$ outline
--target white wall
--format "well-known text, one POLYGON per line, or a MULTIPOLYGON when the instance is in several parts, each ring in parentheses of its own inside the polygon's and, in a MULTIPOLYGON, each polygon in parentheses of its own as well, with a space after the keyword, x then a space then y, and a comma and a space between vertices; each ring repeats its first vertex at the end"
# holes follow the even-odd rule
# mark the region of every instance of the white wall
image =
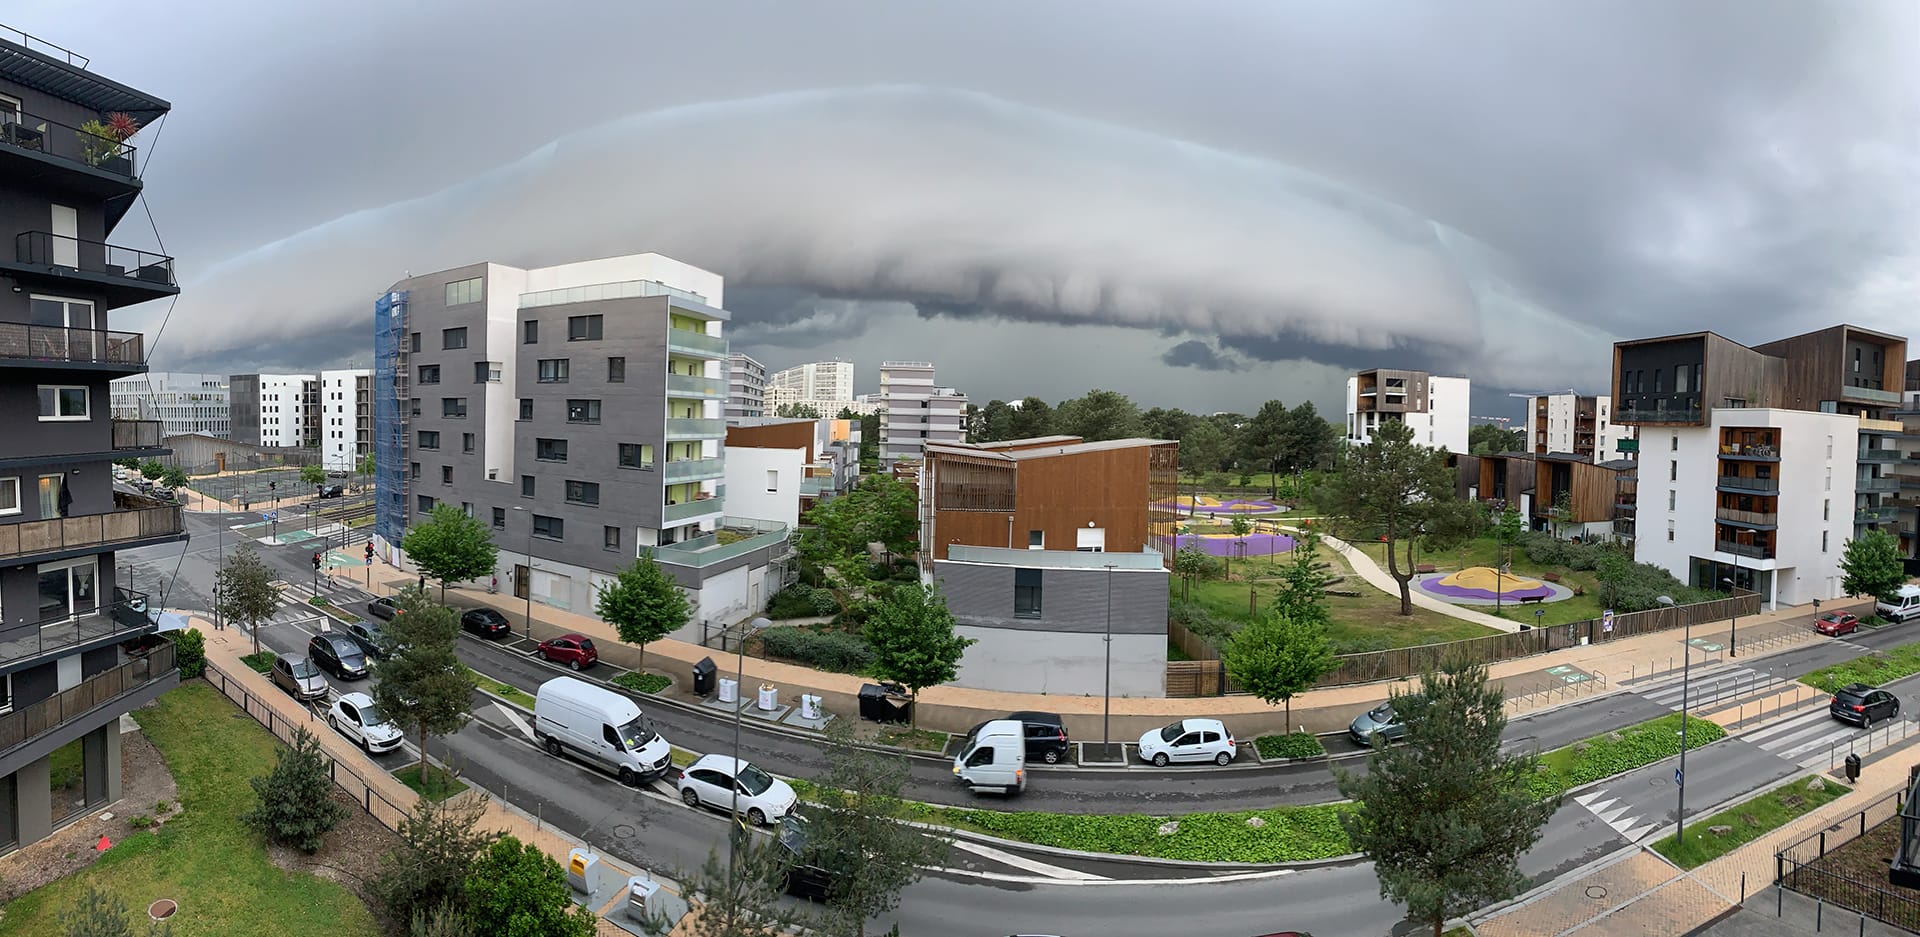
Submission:
POLYGON ((799 490, 805 467, 805 450, 736 446, 725 447, 726 512, 730 516, 775 521, 797 528, 799 521, 799 490), (768 472, 774 473, 776 490, 768 491, 768 472))
POLYGON ((358 414, 356 380, 360 375, 371 375, 371 369, 340 369, 320 371, 320 424, 319 429, 322 463, 327 469, 353 471, 357 467, 356 420, 358 414))
POLYGON ((1428 420, 1429 438, 1421 441, 1426 445, 1445 448, 1454 453, 1469 452, 1468 433, 1469 426, 1471 382, 1469 378, 1431 376, 1428 383, 1428 420))
POLYGON ((301 443, 301 434, 307 415, 303 410, 302 393, 303 382, 314 379, 313 375, 284 375, 260 374, 259 378, 260 408, 260 445, 274 447, 298 447, 301 443))
MULTIPOLYGON (((973 688, 1058 695, 1102 695, 1105 685, 1107 654, 1103 633, 1044 632, 959 625, 954 629, 959 635, 979 641, 965 650, 954 685, 973 688)), ((1112 639, 1112 669, 1111 694, 1115 697, 1165 697, 1166 635, 1115 634, 1112 639)))
POLYGON ((513 484, 518 475, 515 459, 515 423, 518 416, 517 367, 520 333, 518 306, 520 293, 527 292, 528 272, 515 268, 488 263, 486 269, 484 345, 482 349, 488 360, 501 362, 502 382, 482 387, 479 397, 482 432, 479 446, 485 478, 505 484, 513 484))
POLYGON ((533 292, 599 284, 638 281, 655 281, 671 287, 700 295, 709 306, 724 308, 724 280, 722 276, 657 253, 643 253, 596 259, 522 271, 527 279, 519 292, 533 292))

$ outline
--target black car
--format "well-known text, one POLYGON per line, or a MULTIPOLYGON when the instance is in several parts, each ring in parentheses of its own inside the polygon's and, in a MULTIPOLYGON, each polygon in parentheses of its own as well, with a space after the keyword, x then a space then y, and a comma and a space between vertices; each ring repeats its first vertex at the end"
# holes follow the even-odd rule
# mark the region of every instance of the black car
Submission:
POLYGON ((825 902, 830 897, 832 874, 816 864, 808 849, 807 836, 807 821, 804 815, 796 812, 783 818, 777 840, 782 850, 782 887, 787 894, 812 901, 825 902))
POLYGON ((1891 692, 1860 683, 1854 683, 1842 688, 1835 693, 1830 703, 1830 714, 1836 719, 1869 727, 1875 722, 1897 716, 1900 708, 1899 700, 1891 692))
POLYGON ((313 636, 308 645, 309 658, 318 666, 342 680, 362 679, 368 675, 367 658, 358 643, 344 634, 331 632, 313 636))
POLYGON ((388 621, 394 618, 401 610, 393 598, 388 596, 384 596, 375 599, 369 603, 368 610, 370 615, 383 621, 388 621))
POLYGON ((344 494, 344 487, 337 485, 332 485, 319 488, 318 498, 322 499, 341 498, 344 494))
POLYGON ((495 638, 509 635, 512 629, 507 619, 499 612, 490 608, 477 608, 466 611, 461 618, 461 625, 463 629, 484 638, 495 638))
POLYGON ((384 659, 388 656, 382 647, 383 636, 379 625, 370 621, 360 620, 345 626, 344 630, 347 636, 353 640, 368 657, 377 660, 384 659))
MULTIPOLYGON (((1024 747, 1028 760, 1038 760, 1047 764, 1056 764, 1069 759, 1071 751, 1071 742, 1062 718, 1057 714, 1034 711, 1012 712, 1001 719, 1022 722, 1024 729, 1024 747)), ((968 732, 966 741, 970 741, 987 723, 983 721, 968 732)))

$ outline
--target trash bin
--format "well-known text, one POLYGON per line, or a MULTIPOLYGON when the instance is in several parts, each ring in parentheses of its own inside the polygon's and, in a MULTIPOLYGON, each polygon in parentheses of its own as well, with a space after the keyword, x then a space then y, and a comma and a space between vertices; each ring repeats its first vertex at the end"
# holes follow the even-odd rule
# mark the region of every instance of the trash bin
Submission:
POLYGON ((1857 753, 1851 753, 1844 759, 1844 772, 1849 784, 1856 783, 1861 772, 1862 761, 1857 753))
POLYGON ((885 723, 907 723, 911 717, 911 700, 903 695, 891 692, 890 687, 878 684, 863 684, 858 695, 859 714, 862 719, 885 723))
POLYGON ((711 657, 705 657, 692 666, 692 680, 693 692, 698 696, 705 697, 714 691, 717 671, 715 663, 711 657))

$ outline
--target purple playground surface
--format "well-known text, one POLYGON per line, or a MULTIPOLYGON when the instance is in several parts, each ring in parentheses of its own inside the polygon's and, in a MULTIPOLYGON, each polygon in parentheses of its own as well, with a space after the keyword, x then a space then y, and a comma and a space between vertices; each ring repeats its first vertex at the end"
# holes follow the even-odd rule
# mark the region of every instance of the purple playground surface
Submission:
MULTIPOLYGON (((1418 587, 1424 591, 1437 595, 1458 598, 1493 600, 1495 596, 1494 590, 1443 584, 1438 576, 1417 583, 1418 587)), ((1506 600, 1517 600, 1536 597, 1551 598, 1554 594, 1554 589, 1544 584, 1535 587, 1520 589, 1507 589, 1501 592, 1500 597, 1506 600)))
POLYGON ((1234 499, 1211 504, 1202 501, 1197 507, 1190 499, 1182 499, 1175 503, 1160 502, 1156 506, 1162 509, 1170 509, 1182 514, 1199 515, 1213 514, 1219 515, 1277 513, 1283 510, 1282 506, 1269 501, 1234 499))
POLYGON ((1216 557, 1243 556, 1238 546, 1243 540, 1245 544, 1244 555, 1250 557, 1275 555, 1291 551, 1296 543, 1292 537, 1278 534, 1251 533, 1242 539, 1229 534, 1217 535, 1180 535, 1176 537, 1176 549, 1183 549, 1189 546, 1197 546, 1210 555, 1216 557))

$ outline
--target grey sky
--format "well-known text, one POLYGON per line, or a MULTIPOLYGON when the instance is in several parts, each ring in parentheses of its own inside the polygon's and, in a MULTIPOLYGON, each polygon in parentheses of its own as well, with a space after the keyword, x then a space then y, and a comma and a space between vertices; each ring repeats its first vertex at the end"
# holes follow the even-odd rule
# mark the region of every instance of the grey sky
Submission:
MULTIPOLYGON (((145 132, 151 208, 187 289, 159 346, 159 364, 230 370, 316 366, 370 355, 370 298, 402 275, 482 259, 524 264, 654 249, 727 275, 737 344, 774 367, 835 355, 857 361, 866 390, 882 357, 926 358, 977 399, 1117 388, 1148 404, 1247 410, 1271 395, 1336 408, 1344 368, 1409 364, 1474 376, 1487 409, 1501 389, 1602 388, 1611 338, 1706 327, 1753 342, 1844 320, 1909 332, 1920 250, 1920 6, 1905 2, 1261 3, 558 5, 537 23, 525 4, 476 1, 132 4, 15 0, 3 21, 89 54, 97 69, 176 103, 156 141, 145 132)), ((146 244, 137 215, 115 238, 146 244)))

